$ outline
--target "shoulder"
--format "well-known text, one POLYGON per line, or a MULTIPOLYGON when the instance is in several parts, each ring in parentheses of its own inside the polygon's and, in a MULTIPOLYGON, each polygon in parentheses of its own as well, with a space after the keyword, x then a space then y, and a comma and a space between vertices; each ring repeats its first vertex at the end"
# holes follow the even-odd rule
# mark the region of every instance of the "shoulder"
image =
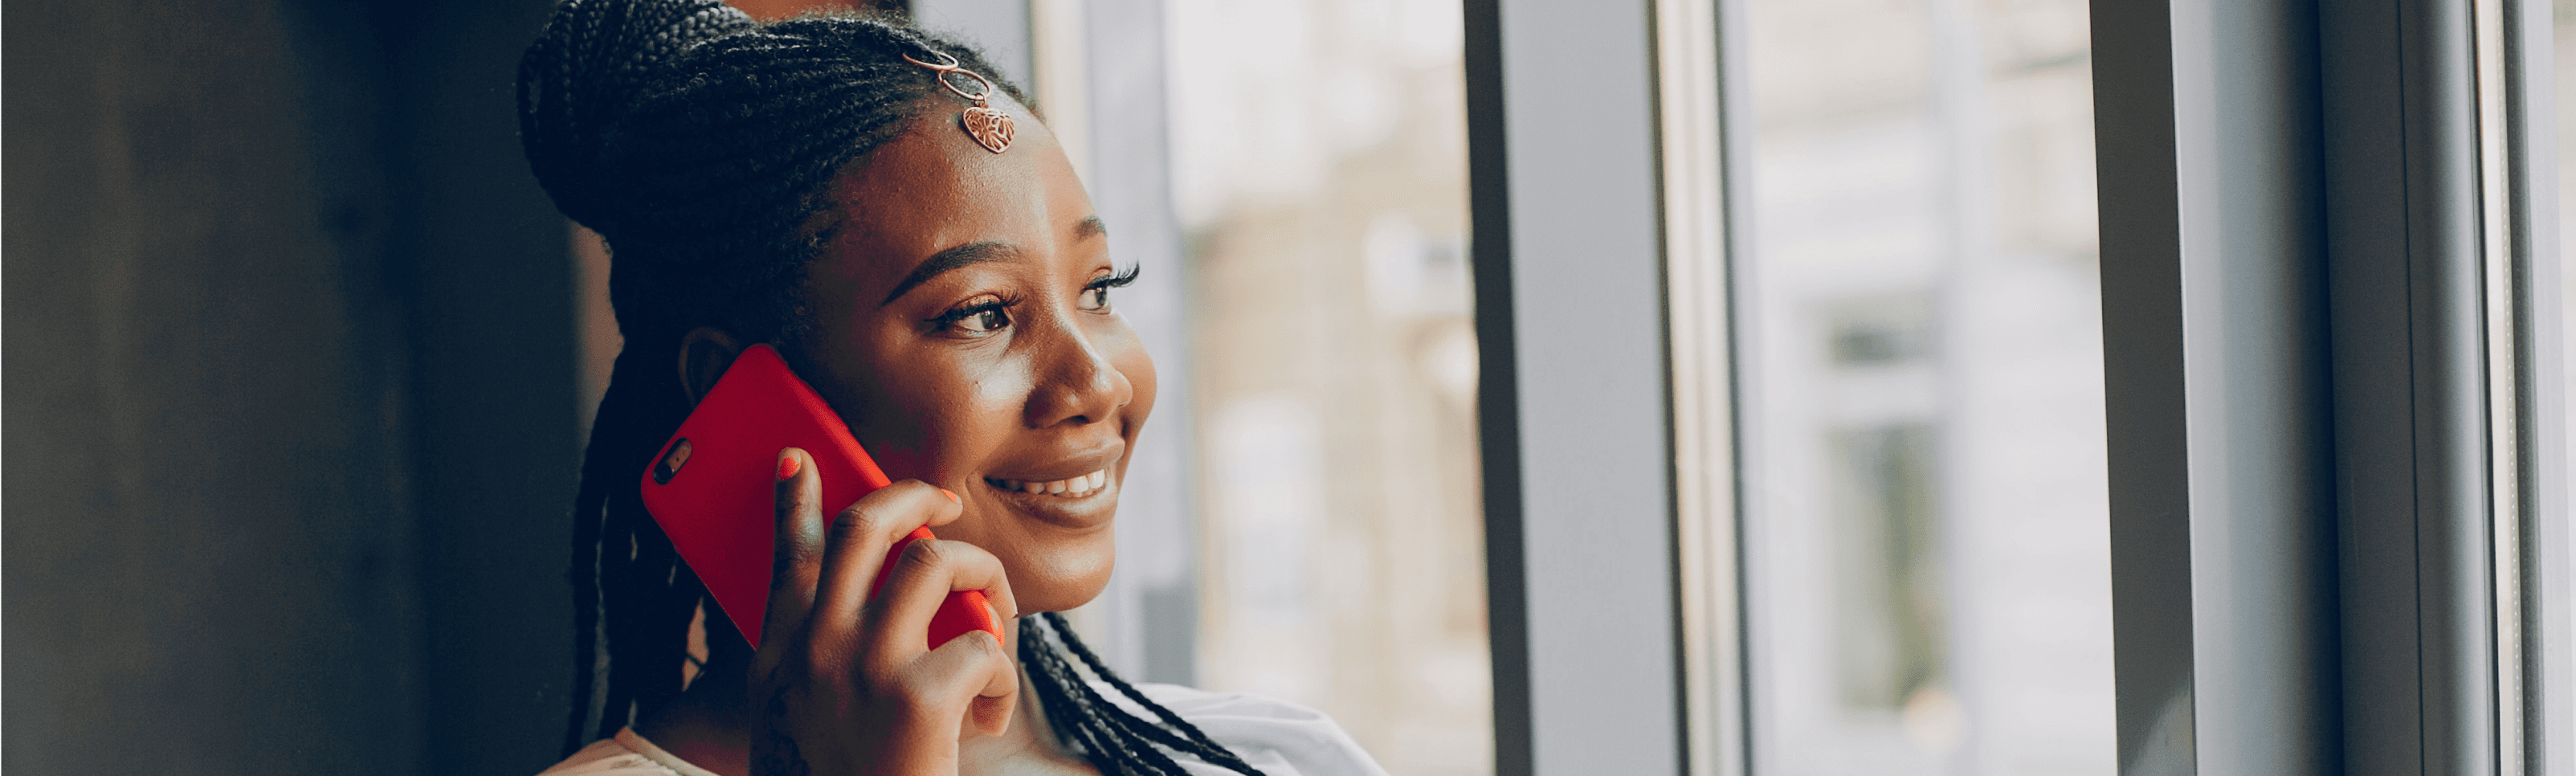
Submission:
MULTIPOLYGON (((1176 685, 1147 683, 1135 685, 1139 692, 1197 727, 1210 738, 1232 750, 1269 776, 1386 776, 1385 771, 1333 719, 1311 708, 1264 695, 1232 692, 1214 692, 1176 685)), ((1124 701, 1113 687, 1094 683, 1101 696, 1124 701)), ((1131 709, 1150 720, 1152 716, 1137 709, 1131 709)), ((1212 768, 1209 773, 1231 773, 1212 768)))
POLYGON ((677 759, 629 730, 620 730, 617 736, 595 742, 536 776, 715 776, 709 772, 677 759))

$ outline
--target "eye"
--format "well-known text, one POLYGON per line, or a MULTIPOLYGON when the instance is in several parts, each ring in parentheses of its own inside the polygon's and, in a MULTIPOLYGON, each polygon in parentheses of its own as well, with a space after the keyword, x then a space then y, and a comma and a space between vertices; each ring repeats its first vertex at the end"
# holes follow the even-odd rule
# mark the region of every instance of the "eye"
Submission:
POLYGON ((1135 282, 1140 273, 1140 267, 1131 267, 1124 271, 1098 277, 1086 284, 1077 298, 1077 308, 1088 311, 1107 311, 1109 307, 1109 289, 1123 287, 1135 282))
POLYGON ((997 307, 977 311, 957 323, 962 330, 981 333, 997 331, 1009 325, 1009 319, 1006 311, 997 307))
POLYGON ((932 320, 934 326, 947 332, 971 336, 981 336, 997 332, 1008 327, 1011 323, 1009 308, 1015 303, 1011 300, 990 297, 953 309, 932 320))

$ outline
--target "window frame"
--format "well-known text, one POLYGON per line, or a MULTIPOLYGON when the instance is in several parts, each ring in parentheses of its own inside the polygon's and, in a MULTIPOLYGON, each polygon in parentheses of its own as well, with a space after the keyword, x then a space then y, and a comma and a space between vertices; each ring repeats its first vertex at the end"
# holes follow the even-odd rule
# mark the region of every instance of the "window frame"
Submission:
POLYGON ((1678 774, 1684 741, 1673 501, 1664 290, 1651 15, 1645 3, 1605 4, 1562 1, 1472 0, 1463 4, 1475 324, 1480 353, 1479 398, 1497 773, 1678 774))
MULTIPOLYGON (((2396 0, 2366 5, 2267 0, 2095 0, 2091 3, 2101 224, 2119 765, 2122 773, 2575 773, 2571 670, 2566 401, 2555 200, 2549 5, 2541 0, 2396 0)), ((1475 0, 1466 4, 1470 142, 1499 773, 1741 773, 1748 771, 1744 663, 1726 254, 1742 240, 1725 171, 1740 152, 1725 132, 1742 0, 1658 0, 1609 6, 1562 0, 1475 0), (1553 326, 1636 329, 1638 309, 1661 313, 1666 357, 1583 345, 1553 326), (1664 390, 1659 404, 1627 396, 1641 385, 1664 390), (1658 565, 1662 580, 1629 578, 1658 565)))

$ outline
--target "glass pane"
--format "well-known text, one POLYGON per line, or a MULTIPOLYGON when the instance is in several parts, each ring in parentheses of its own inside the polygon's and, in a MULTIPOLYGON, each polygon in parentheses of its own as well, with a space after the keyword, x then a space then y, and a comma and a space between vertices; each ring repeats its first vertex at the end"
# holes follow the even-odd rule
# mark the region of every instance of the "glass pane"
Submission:
POLYGON ((1751 115, 1733 117, 1747 148, 1751 254, 1736 257, 1752 747, 1757 774, 2110 774, 2115 771, 2102 389, 2087 19, 2084 0, 1742 0, 1751 115))
POLYGON ((1175 201, 1190 243, 1190 377, 1203 538, 1199 680, 1206 689, 1261 692, 1314 706, 1336 718, 1392 773, 1426 776, 1491 772, 1490 686, 1475 415, 1476 357, 1467 274, 1462 18, 1457 0, 1193 0, 1167 4, 1175 201))

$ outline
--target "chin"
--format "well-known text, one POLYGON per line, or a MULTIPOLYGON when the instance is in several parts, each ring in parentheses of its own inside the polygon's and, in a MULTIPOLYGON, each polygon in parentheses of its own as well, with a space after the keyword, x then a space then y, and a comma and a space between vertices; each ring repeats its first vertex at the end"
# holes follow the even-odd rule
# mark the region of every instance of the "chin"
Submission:
POLYGON ((1101 530, 1071 546, 1052 548, 1046 553, 1027 556, 1011 573, 1013 591, 1022 614, 1066 611, 1090 602, 1105 588, 1114 567, 1115 551, 1112 531, 1101 530))

